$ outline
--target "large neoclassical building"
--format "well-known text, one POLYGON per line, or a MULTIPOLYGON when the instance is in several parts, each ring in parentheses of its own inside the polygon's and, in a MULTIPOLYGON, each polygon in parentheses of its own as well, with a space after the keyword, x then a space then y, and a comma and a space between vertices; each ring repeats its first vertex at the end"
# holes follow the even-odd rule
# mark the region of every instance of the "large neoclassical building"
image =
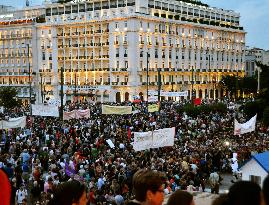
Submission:
POLYGON ((0 68, 3 73, 0 77, 0 84, 10 85, 15 84, 20 90, 21 96, 27 98, 30 86, 37 101, 41 102, 48 98, 59 99, 61 79, 61 72, 63 77, 63 87, 65 99, 72 101, 76 95, 80 100, 115 101, 122 101, 131 100, 137 95, 147 101, 147 75, 148 77, 148 90, 158 90, 158 69, 160 70, 161 90, 166 91, 188 91, 186 98, 190 98, 192 94, 198 97, 219 98, 225 94, 222 88, 217 85, 223 75, 243 75, 245 67, 245 32, 240 25, 240 14, 233 11, 214 8, 195 0, 98 0, 81 0, 75 3, 60 4, 56 3, 46 4, 40 7, 28 8, 19 11, 7 20, 6 18, 0 18, 0 35, 4 36, 0 40, 0 68), (26 38, 23 44, 12 38, 6 39, 5 36, 12 36, 12 34, 17 34, 26 38), (10 55, 15 57, 18 50, 28 58, 21 57, 19 61, 16 57, 12 62, 10 55), (6 42, 20 46, 13 50, 7 47, 6 42), (31 54, 26 56, 28 46, 31 54), (18 23, 6 25, 8 21, 18 23), (24 24, 20 24, 20 19, 25 20, 24 24), (27 36, 23 34, 29 34, 31 39, 27 36), (22 28, 27 31, 22 33, 22 28), (30 71, 27 75, 24 71, 30 71))

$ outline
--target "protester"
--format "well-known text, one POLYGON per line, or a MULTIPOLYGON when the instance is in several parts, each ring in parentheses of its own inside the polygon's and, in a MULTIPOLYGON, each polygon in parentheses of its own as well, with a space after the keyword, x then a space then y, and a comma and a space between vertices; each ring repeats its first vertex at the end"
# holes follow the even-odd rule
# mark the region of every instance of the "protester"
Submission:
POLYGON ((125 204, 130 205, 141 204, 156 205, 162 205, 164 198, 164 190, 163 185, 164 181, 164 177, 161 173, 148 170, 139 170, 134 174, 133 179, 133 190, 135 198, 135 199, 125 204))
POLYGON ((269 205, 269 175, 267 175, 267 176, 263 182, 262 190, 263 200, 265 205, 269 205))
POLYGON ((193 199, 193 195, 188 192, 184 191, 178 190, 176 191, 170 196, 168 200, 167 205, 195 205, 195 203, 193 199))
POLYGON ((219 194, 219 183, 220 179, 219 175, 215 169, 210 175, 209 178, 210 185, 211 189, 211 193, 219 194))
POLYGON ((217 198, 213 200, 212 205, 229 205, 228 202, 228 195, 226 194, 222 194, 217 197, 217 198))
MULTIPOLYGON (((67 181, 77 180, 84 184, 90 197, 90 203, 95 204, 104 201, 114 204, 116 195, 121 204, 121 195, 125 202, 133 198, 132 190, 133 186, 132 181, 134 173, 141 168, 165 173, 167 177, 163 188, 166 193, 171 193, 178 189, 183 190, 190 189, 194 191, 205 191, 207 181, 214 170, 218 172, 231 172, 233 153, 237 153, 237 161, 239 166, 246 160, 250 159, 251 154, 258 153, 268 150, 269 130, 258 121, 255 132, 244 134, 239 137, 233 137, 233 125, 235 112, 231 109, 226 112, 211 112, 194 116, 189 116, 181 110, 186 101, 177 102, 165 101, 161 104, 160 112, 147 113, 146 102, 135 104, 129 102, 121 103, 107 103, 111 105, 126 105, 133 106, 136 112, 130 115, 103 115, 100 103, 93 104, 86 102, 68 104, 64 107, 65 111, 71 111, 75 109, 90 109, 90 118, 72 119, 61 122, 59 118, 35 116, 27 118, 27 126, 23 128, 1 130, 0 137, 2 141, 0 160, 0 166, 7 171, 15 193, 21 186, 25 186, 30 199, 44 203, 49 200, 55 188, 67 181), (134 152, 133 145, 133 132, 144 132, 170 127, 175 127, 175 141, 173 146, 134 152), (113 148, 106 141, 110 139, 114 146, 113 148)), ((6 111, 5 116, 17 117, 29 114, 29 108, 24 107, 6 111)), ((242 123, 245 119, 242 114, 238 120, 242 123)))
POLYGON ((53 193, 52 199, 49 201, 48 205, 86 205, 87 203, 86 191, 86 187, 82 184, 79 182, 75 180, 70 180, 72 181, 65 182, 59 185, 53 193))
POLYGON ((261 198, 262 194, 261 193, 261 189, 259 185, 254 182, 246 181, 240 181, 238 182, 237 182, 230 187, 228 194, 228 204, 231 205, 260 205, 262 200, 261 198))

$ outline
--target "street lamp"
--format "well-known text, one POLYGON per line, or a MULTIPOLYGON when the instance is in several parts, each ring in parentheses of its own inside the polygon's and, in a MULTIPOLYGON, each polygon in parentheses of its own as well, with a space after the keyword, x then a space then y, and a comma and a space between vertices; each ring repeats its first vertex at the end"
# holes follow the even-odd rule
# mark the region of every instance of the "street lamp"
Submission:
POLYGON ((193 73, 194 75, 194 69, 192 65, 192 70, 191 75, 192 79, 191 84, 191 101, 193 105, 194 97, 194 88, 193 90, 194 84, 194 78, 193 73))
POLYGON ((77 103, 77 71, 76 69, 74 75, 75 73, 75 86, 74 95, 75 103, 77 103))
POLYGON ((60 110, 60 117, 62 121, 63 119, 63 90, 64 76, 63 72, 64 70, 62 66, 60 72, 61 79, 61 83, 60 96, 61 105, 60 110))
POLYGON ((43 80, 42 75, 43 74, 39 73, 40 77, 40 82, 41 90, 40 88, 41 92, 41 99, 42 105, 44 101, 43 100, 43 80))
POLYGON ((147 99, 147 113, 148 111, 148 98, 149 84, 149 54, 147 51, 147 59, 146 74, 146 85, 147 99))
POLYGON ((161 104, 160 103, 161 99, 160 98, 161 84, 161 73, 160 75, 161 68, 159 68, 157 69, 158 73, 158 96, 159 110, 160 111, 161 104))
POLYGON ((31 79, 31 75, 30 60, 30 53, 29 42, 27 45, 28 61, 28 72, 29 88, 29 100, 30 112, 30 116, 32 116, 31 100, 32 96, 32 92, 31 91, 32 87, 31 83, 32 85, 31 79))

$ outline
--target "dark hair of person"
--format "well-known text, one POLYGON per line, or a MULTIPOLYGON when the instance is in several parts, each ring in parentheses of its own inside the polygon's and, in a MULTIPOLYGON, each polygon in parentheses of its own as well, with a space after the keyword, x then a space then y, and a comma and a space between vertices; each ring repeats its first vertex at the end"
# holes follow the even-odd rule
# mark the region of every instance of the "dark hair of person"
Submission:
POLYGON ((263 195, 265 202, 266 205, 269 205, 269 175, 267 175, 267 176, 263 182, 263 187, 262 189, 263 195))
POLYGON ((151 192, 156 193, 164 183, 165 176, 160 172, 148 170, 145 170, 141 169, 134 174, 133 179, 133 192, 135 196, 135 199, 142 202, 146 200, 146 195, 148 190, 153 191, 151 192))
POLYGON ((171 196, 170 196, 168 201, 167 204, 168 205, 190 205, 192 203, 193 199, 193 195, 188 192, 180 190, 175 191, 171 196))
POLYGON ((229 205, 260 205, 261 199, 261 189, 259 185, 254 182, 248 181, 238 181, 230 187, 228 195, 228 199, 229 205))
POLYGON ((222 194, 220 195, 215 199, 213 200, 212 205, 228 205, 228 195, 226 194, 222 194))
POLYGON ((54 193, 53 194, 53 198, 49 201, 48 205, 72 205, 72 203, 77 203, 83 194, 86 189, 85 185, 81 184, 79 181, 73 180, 72 181, 68 181, 61 184, 57 186, 54 193))

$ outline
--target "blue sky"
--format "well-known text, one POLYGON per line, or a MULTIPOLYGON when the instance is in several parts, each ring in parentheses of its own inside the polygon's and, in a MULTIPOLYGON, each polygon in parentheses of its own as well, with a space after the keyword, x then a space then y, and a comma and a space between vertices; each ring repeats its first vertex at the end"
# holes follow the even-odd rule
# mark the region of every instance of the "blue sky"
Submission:
MULTIPOLYGON (((241 24, 244 28, 247 33, 246 40, 246 45, 252 47, 256 47, 265 49, 269 51, 269 19, 268 21, 269 13, 269 0, 202 0, 203 3, 206 3, 212 6, 235 11, 240 13, 241 17, 241 24)), ((14 6, 21 7, 25 4, 25 0, 0 0, 0 4, 12 5, 14 6)), ((43 0, 29 0, 31 3, 33 5, 41 4, 43 0)))

